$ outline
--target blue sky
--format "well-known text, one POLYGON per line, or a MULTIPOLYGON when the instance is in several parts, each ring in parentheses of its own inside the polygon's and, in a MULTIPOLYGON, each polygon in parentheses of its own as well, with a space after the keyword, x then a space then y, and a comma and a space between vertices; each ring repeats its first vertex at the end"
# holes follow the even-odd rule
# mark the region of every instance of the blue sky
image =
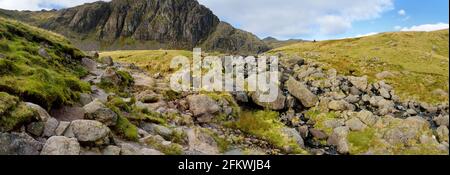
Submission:
MULTIPOLYGON (((427 31, 448 28, 449 4, 449 0, 336 0, 197 0, 202 4, 208 7, 222 20, 230 23, 236 27, 252 32, 261 38, 272 36, 281 39, 286 39, 293 38, 300 39, 319 40, 345 38, 368 35, 381 32, 394 31, 427 31)), ((34 10, 70 7, 82 4, 88 2, 92 2, 97 0, 0 0, 0 8, 22 10, 34 10)))

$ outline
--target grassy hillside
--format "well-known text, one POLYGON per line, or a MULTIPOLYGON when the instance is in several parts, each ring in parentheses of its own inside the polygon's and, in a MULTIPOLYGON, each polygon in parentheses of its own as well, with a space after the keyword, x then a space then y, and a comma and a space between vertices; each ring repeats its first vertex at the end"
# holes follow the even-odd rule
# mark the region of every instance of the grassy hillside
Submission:
POLYGON ((269 51, 270 54, 282 53, 293 56, 300 56, 304 58, 325 63, 328 67, 337 69, 339 73, 347 75, 356 75, 358 76, 367 75, 371 81, 376 81, 379 79, 384 79, 395 87, 397 94, 404 99, 410 99, 419 100, 431 103, 448 102, 448 96, 443 91, 448 92, 449 68, 449 30, 442 30, 433 32, 407 32, 385 33, 367 37, 338 40, 315 42, 300 43, 279 48, 269 51), (380 73, 386 70, 384 78, 380 73))
POLYGON ((101 52, 99 57, 110 56, 116 61, 127 63, 133 63, 137 66, 153 74, 157 73, 161 73, 163 75, 169 75, 171 72, 170 67, 171 59, 175 57, 180 55, 184 56, 188 58, 192 58, 192 51, 176 50, 126 50, 124 51, 119 51, 101 52))
POLYGON ((71 46, 71 44, 61 36, 50 32, 27 25, 14 21, 0 18, 0 91, 20 98, 20 100, 32 102, 40 105, 48 109, 55 105, 65 104, 69 104, 78 98, 79 93, 90 89, 88 84, 81 82, 79 78, 88 72, 81 66, 80 61, 84 54, 79 50, 71 46))

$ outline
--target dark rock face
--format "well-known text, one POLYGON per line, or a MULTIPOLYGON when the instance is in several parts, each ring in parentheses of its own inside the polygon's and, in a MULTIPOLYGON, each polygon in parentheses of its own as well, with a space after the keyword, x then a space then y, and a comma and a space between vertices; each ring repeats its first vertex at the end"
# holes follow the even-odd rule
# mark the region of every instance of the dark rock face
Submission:
POLYGON ((113 0, 110 2, 97 2, 57 11, 33 12, 22 12, 1 10, 0 15, 18 19, 62 34, 71 39, 76 45, 85 50, 95 50, 100 49, 104 50, 119 49, 157 49, 161 48, 180 49, 190 49, 202 45, 208 50, 227 52, 235 52, 240 51, 256 53, 269 49, 259 38, 247 32, 235 29, 230 25, 225 23, 221 23, 218 17, 213 14, 209 9, 200 4, 195 0, 113 0))

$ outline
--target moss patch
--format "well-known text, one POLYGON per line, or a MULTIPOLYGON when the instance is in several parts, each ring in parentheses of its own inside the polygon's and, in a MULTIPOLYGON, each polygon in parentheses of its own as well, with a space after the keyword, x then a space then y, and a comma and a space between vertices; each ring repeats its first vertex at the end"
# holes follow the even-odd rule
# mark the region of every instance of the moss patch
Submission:
POLYGON ((35 111, 26 106, 27 105, 19 101, 17 97, 15 97, 3 92, 0 92, 0 132, 10 131, 29 122, 30 122, 35 119, 36 115, 35 111))
POLYGON ((281 131, 285 126, 279 119, 279 113, 272 111, 243 111, 239 118, 236 122, 231 123, 232 127, 239 129, 248 134, 250 134, 267 141, 274 146, 280 149, 282 149, 287 146, 292 149, 292 153, 305 154, 306 152, 300 148, 300 147, 294 140, 290 138, 281 131))
POLYGON ((80 61, 84 54, 79 50, 70 45, 64 38, 56 34, 33 27, 17 22, 0 18, 0 45, 4 58, 0 58, 0 91, 4 91, 17 96, 24 100, 38 104, 43 107, 49 109, 54 105, 71 104, 79 99, 79 93, 91 90, 88 83, 82 82, 79 78, 87 74, 87 70, 82 67, 80 61))

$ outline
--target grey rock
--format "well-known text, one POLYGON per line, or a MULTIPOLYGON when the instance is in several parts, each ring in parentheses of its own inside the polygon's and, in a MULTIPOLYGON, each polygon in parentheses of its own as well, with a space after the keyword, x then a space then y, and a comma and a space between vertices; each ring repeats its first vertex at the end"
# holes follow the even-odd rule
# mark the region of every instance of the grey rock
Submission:
POLYGON ((215 155, 219 154, 219 149, 217 144, 213 137, 199 128, 190 128, 185 131, 187 135, 188 143, 188 150, 198 152, 202 154, 211 155, 215 155))
POLYGON ((187 101, 189 105, 189 109, 200 122, 208 122, 212 119, 212 115, 220 111, 220 108, 216 101, 206 95, 193 95, 187 97, 187 101))
POLYGON ((283 128, 282 130, 282 134, 283 133, 289 138, 294 140, 297 144, 299 146, 302 148, 305 148, 304 141, 302 137, 301 136, 298 131, 297 131, 293 128, 283 128))
POLYGON ((106 64, 108 66, 113 66, 114 64, 113 60, 111 56, 105 56, 107 57, 103 57, 99 60, 101 60, 101 63, 106 64))
POLYGON ((91 95, 85 93, 81 93, 80 96, 80 100, 79 100, 81 105, 83 105, 83 106, 88 104, 92 102, 93 100, 91 96, 91 95))
POLYGON ((45 124, 43 123, 45 122, 34 122, 27 125, 27 129, 26 127, 27 132, 33 135, 38 137, 41 136, 44 131, 45 124))
POLYGON ((313 137, 320 140, 327 139, 328 137, 328 135, 321 131, 317 129, 312 128, 308 130, 310 131, 310 132, 313 137))
POLYGON ((359 119, 355 117, 356 118, 352 118, 349 120, 345 122, 346 126, 348 126, 350 130, 355 131, 361 131, 363 130, 368 126, 366 125, 359 120, 359 119))
POLYGON ((45 128, 43 132, 43 136, 48 137, 54 136, 55 135, 55 131, 59 124, 58 120, 55 120, 57 119, 51 117, 51 118, 48 119, 45 123, 45 128))
POLYGON ((41 155, 79 155, 80 153, 80 146, 76 139, 72 138, 68 138, 63 136, 53 136, 48 139, 43 148, 41 152, 41 155))
POLYGON ((97 121, 89 120, 76 120, 71 123, 69 127, 73 133, 74 137, 77 138, 78 141, 83 142, 94 142, 99 145, 104 144, 108 141, 107 139, 110 133, 110 129, 105 125, 97 121))
POLYGON ((82 58, 82 63, 90 72, 94 72, 97 71, 97 64, 98 66, 97 62, 94 61, 94 60, 87 58, 82 58))
POLYGON ((29 107, 37 112, 39 116, 39 120, 44 122, 48 120, 47 119, 51 117, 45 109, 44 109, 40 106, 32 103, 26 102, 25 104, 29 107))
POLYGON ((369 126, 372 126, 378 121, 379 117, 375 115, 371 112, 366 110, 363 110, 357 113, 357 118, 359 119, 365 124, 369 126))
POLYGON ((441 115, 437 117, 432 120, 439 126, 444 126, 449 127, 449 115, 441 115))
POLYGON ((37 141, 27 134, 25 133, 18 133, 12 132, 14 133, 0 133, 0 155, 39 155, 40 151, 44 144, 37 141))
POLYGON ((298 127, 299 132, 303 139, 306 139, 308 137, 309 133, 309 129, 307 125, 303 125, 298 127))
POLYGON ((63 136, 68 127, 69 127, 70 123, 71 122, 61 121, 58 126, 55 130, 55 135, 58 136, 63 136))
POLYGON ((86 111, 85 116, 86 119, 95 120, 103 123, 108 126, 115 126, 117 122, 118 116, 115 112, 108 108, 102 103, 98 100, 94 100, 94 101, 88 104, 83 107, 85 111, 86 111))
POLYGON ((348 77, 348 80, 357 88, 362 91, 365 91, 366 90, 368 86, 368 82, 367 77, 348 77))
POLYGON ((121 151, 121 148, 116 146, 110 145, 106 147, 102 150, 102 154, 105 155, 120 155, 121 151))
POLYGON ((332 110, 339 111, 343 111, 349 109, 350 104, 347 102, 343 100, 335 100, 331 101, 328 105, 328 108, 332 110))
POLYGON ((337 149, 339 153, 343 154, 347 154, 349 151, 349 147, 347 139, 347 136, 349 132, 349 128, 347 127, 339 127, 334 129, 332 135, 328 138, 327 142, 328 144, 337 146, 337 149))
POLYGON ((437 135, 440 142, 447 142, 448 144, 449 140, 449 129, 445 126, 441 125, 443 126, 438 127, 436 130, 437 135))
POLYGON ((300 100, 300 101, 303 105, 304 106, 309 108, 314 106, 317 104, 318 100, 317 96, 307 89, 307 88, 304 84, 297 81, 292 78, 290 78, 286 83, 287 88, 291 95, 292 95, 298 99, 300 100))
POLYGON ((259 106, 272 110, 281 110, 285 108, 286 102, 286 97, 279 89, 277 97, 274 101, 270 102, 262 102, 264 101, 259 98, 262 97, 264 95, 269 95, 267 94, 262 92, 258 90, 259 91, 253 92, 251 92, 250 95, 254 103, 258 105, 259 106))
POLYGON ((391 97, 390 93, 389 92, 389 91, 384 88, 380 88, 379 91, 380 95, 386 99, 390 99, 391 97))

